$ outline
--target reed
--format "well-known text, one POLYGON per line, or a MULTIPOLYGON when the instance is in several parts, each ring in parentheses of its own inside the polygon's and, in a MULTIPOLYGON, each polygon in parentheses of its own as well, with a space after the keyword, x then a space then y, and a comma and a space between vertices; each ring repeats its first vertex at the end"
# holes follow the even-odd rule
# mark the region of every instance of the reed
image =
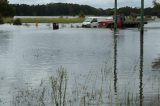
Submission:
MULTIPOLYGON (((42 80, 40 86, 36 89, 31 89, 33 88, 27 89, 22 89, 18 90, 17 94, 13 97, 13 106, 49 106, 78 106, 76 105, 83 106, 94 106, 92 105, 101 106, 135 106, 139 105, 139 96, 138 92, 133 90, 132 86, 129 84, 130 80, 121 90, 122 90, 121 92, 118 88, 115 93, 114 84, 114 77, 109 75, 113 74, 111 71, 110 67, 108 65, 104 65, 106 66, 100 70, 102 71, 90 71, 89 73, 79 77, 84 79, 84 81, 81 80, 77 78, 75 78, 75 82, 72 86, 76 89, 72 89, 68 90, 68 84, 67 86, 68 76, 66 69, 63 67, 58 68, 56 72, 53 76, 49 77, 49 81, 48 81, 44 83, 42 80), (49 85, 45 86, 43 86, 47 83, 49 85)), ((155 106, 159 106, 160 105, 159 94, 159 89, 158 92, 158 97, 156 96, 152 102, 155 106)), ((134 66, 133 68, 134 72, 136 68, 134 66)), ((148 103, 144 105, 148 106, 148 103)))
POLYGON ((61 66, 62 67, 58 68, 57 72, 57 76, 55 77, 56 76, 52 76, 51 75, 50 80, 52 91, 52 99, 53 103, 57 106, 65 106, 66 102, 66 97, 67 83, 67 73, 65 69, 61 66))

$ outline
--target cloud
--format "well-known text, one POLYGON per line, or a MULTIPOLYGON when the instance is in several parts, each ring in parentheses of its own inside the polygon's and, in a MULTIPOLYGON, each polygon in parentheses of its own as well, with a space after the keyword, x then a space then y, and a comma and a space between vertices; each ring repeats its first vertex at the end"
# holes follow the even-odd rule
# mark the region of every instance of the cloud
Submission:
MULTIPOLYGON (((114 6, 114 0, 8 0, 10 3, 15 4, 43 4, 52 3, 50 2, 55 3, 59 2, 68 3, 72 3, 81 4, 93 6, 93 7, 106 9, 107 8, 113 8, 114 6)), ((141 1, 139 0, 117 0, 118 2, 118 7, 130 6, 135 7, 140 7, 140 5, 141 1)), ((151 7, 152 5, 152 0, 145 0, 145 7, 151 7)))

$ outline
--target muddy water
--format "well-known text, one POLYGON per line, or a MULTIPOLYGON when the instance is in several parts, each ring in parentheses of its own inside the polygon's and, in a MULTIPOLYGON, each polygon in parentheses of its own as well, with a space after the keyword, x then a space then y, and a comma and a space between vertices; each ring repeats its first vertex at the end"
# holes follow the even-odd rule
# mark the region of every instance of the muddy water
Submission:
MULTIPOLYGON (((138 29, 120 29, 117 33, 115 38, 113 31, 109 29, 98 29, 94 28, 89 29, 77 28, 71 28, 65 25, 58 30, 52 30, 52 28, 45 24, 40 24, 36 28, 33 24, 20 26, 4 25, 0 25, 0 104, 4 106, 12 106, 13 93, 18 89, 27 87, 38 88, 40 83, 42 79, 47 80, 51 75, 55 75, 56 70, 62 65, 67 71, 69 79, 68 82, 68 87, 71 93, 75 86, 75 82, 76 80, 77 87, 81 88, 82 86, 86 86, 92 91, 98 89, 102 85, 105 93, 102 105, 106 106, 110 104, 116 105, 126 105, 131 103, 135 105, 155 105, 159 104, 160 73, 159 69, 153 69, 152 64, 155 60, 160 58, 160 37, 159 35, 160 31, 157 22, 151 22, 145 26, 144 37, 144 52, 143 58, 140 58, 140 34, 138 29), (140 59, 143 59, 143 70, 144 71, 140 72, 140 59), (102 81, 104 77, 105 81, 102 81)), ((92 101, 91 105, 96 103, 92 101)))

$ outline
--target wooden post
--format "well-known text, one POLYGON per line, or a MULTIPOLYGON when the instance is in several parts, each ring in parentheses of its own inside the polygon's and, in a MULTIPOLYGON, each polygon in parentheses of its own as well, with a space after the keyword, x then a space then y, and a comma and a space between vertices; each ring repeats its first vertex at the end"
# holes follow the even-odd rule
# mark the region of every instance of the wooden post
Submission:
POLYGON ((144 0, 141 0, 141 23, 140 27, 141 35, 143 35, 144 29, 144 0))
POLYGON ((114 15, 114 31, 117 31, 117 0, 115 0, 114 15))
POLYGON ((143 106, 143 65, 144 51, 144 47, 143 49, 144 45, 143 46, 144 42, 144 0, 141 0, 141 18, 140 33, 140 71, 139 69, 140 76, 139 74, 140 83, 139 87, 140 91, 139 89, 140 93, 139 91, 140 102, 139 106, 143 106))

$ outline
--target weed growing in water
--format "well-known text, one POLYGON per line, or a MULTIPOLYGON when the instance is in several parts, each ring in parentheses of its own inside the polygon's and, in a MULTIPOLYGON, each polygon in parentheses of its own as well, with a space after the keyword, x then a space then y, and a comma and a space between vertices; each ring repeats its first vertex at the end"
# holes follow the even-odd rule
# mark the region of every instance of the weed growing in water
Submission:
POLYGON ((65 106, 66 102, 66 97, 67 83, 67 73, 65 69, 61 66, 62 67, 58 68, 57 72, 57 76, 56 77, 54 76, 50 77, 50 81, 52 90, 52 100, 55 105, 56 103, 56 106, 65 106))

